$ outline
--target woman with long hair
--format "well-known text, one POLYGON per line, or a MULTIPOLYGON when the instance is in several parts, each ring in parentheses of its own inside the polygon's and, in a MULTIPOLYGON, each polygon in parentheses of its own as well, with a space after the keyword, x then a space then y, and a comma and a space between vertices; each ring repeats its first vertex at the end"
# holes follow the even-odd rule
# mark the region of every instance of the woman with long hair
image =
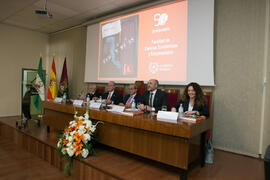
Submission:
POLYGON ((175 104, 170 111, 177 112, 181 104, 182 104, 183 110, 185 114, 200 116, 205 117, 205 118, 210 116, 209 115, 208 109, 206 105, 206 100, 203 94, 203 92, 199 84, 192 82, 187 85, 185 89, 182 97, 180 101, 175 104))

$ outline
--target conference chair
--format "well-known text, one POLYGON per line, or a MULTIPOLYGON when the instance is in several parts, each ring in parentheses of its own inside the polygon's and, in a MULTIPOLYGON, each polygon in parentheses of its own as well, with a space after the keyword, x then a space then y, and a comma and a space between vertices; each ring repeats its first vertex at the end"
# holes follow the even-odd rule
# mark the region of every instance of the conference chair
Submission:
POLYGON ((144 81, 136 81, 135 83, 137 87, 137 93, 141 95, 143 95, 143 94, 147 89, 146 84, 145 86, 144 81))
POLYGON ((141 95, 143 95, 146 90, 146 88, 144 87, 141 87, 137 88, 137 93, 141 95))
POLYGON ((105 87, 103 86, 97 86, 96 89, 96 91, 102 95, 103 95, 105 91, 105 87))
POLYGON ((121 97, 124 97, 124 88, 122 87, 116 87, 115 90, 116 91, 123 96, 121 97))
POLYGON ((168 97, 169 105, 168 110, 172 110, 171 109, 177 102, 179 98, 180 92, 180 90, 178 89, 165 89, 164 91, 167 93, 168 97))

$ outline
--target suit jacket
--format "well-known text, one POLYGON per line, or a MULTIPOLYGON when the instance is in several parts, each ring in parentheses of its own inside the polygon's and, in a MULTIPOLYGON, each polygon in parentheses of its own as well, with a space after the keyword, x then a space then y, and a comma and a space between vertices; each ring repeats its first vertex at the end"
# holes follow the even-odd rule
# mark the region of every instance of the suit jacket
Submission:
POLYGON ((60 91, 58 91, 57 97, 58 97, 62 98, 65 92, 66 94, 66 99, 70 99, 69 98, 68 88, 66 88, 63 93, 60 91))
MULTIPOLYGON (((156 113, 159 110, 161 110, 162 106, 166 105, 168 110, 168 105, 169 105, 168 101, 168 97, 166 93, 167 92, 162 91, 159 89, 158 88, 154 97, 153 104, 153 108, 154 106, 156 113)), ((145 92, 142 97, 142 103, 145 105, 149 105, 150 92, 149 91, 145 91, 145 92)))
MULTIPOLYGON (((115 90, 111 97, 111 99, 110 97, 111 101, 113 101, 115 105, 119 105, 118 104, 123 102, 123 99, 121 94, 116 91, 115 90)), ((104 93, 103 99, 107 99, 109 92, 105 92, 107 93, 104 93)))
MULTIPOLYGON (((198 106, 197 104, 194 104, 192 111, 198 111, 202 117, 203 116, 209 117, 209 113, 208 108, 206 105, 206 104, 202 106, 198 106)), ((189 103, 189 99, 188 99, 184 101, 181 100, 174 105, 173 107, 176 108, 177 112, 179 110, 177 109, 181 106, 179 105, 182 104, 184 112, 187 111, 188 111, 189 103)))
MULTIPOLYGON (((136 106, 138 102, 142 102, 141 101, 142 96, 141 95, 137 93, 134 98, 136 106)), ((125 96, 124 99, 124 103, 125 105, 128 100, 130 96, 130 94, 129 94, 125 96)))
POLYGON ((98 97, 103 96, 101 94, 96 91, 95 92, 94 94, 87 93, 86 95, 86 99, 89 94, 90 100, 92 100, 94 96, 95 97, 100 98, 98 97))

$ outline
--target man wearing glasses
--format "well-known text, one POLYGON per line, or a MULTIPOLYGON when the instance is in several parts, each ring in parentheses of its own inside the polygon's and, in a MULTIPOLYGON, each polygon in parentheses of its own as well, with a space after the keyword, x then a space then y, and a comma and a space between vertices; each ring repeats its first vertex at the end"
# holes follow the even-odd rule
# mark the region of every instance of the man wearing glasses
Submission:
POLYGON ((132 102, 135 102, 136 107, 139 104, 137 103, 141 103, 141 95, 137 93, 137 86, 134 84, 130 84, 129 87, 129 94, 124 97, 124 101, 123 104, 120 105, 124 105, 127 107, 125 108, 130 108, 132 104, 132 102))

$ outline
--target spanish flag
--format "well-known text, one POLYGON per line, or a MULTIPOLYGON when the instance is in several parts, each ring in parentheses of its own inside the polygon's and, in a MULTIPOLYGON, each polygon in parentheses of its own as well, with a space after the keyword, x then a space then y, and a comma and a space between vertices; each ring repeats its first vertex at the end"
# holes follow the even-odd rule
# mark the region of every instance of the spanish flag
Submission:
POLYGON ((48 94, 47 99, 55 99, 57 96, 57 91, 58 93, 57 86, 56 75, 55 62, 53 57, 53 59, 52 66, 50 74, 50 81, 48 90, 48 94))

